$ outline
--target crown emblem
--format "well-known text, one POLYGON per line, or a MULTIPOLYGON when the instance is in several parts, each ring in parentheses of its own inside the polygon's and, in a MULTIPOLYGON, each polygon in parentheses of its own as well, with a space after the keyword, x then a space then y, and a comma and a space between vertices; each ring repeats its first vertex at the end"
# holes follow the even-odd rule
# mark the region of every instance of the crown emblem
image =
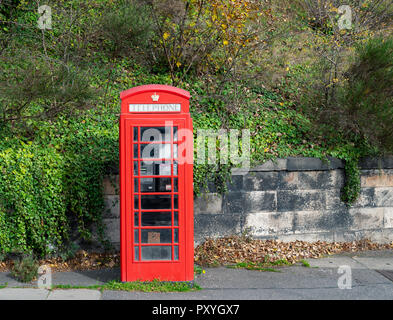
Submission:
POLYGON ((153 101, 153 102, 157 102, 159 99, 159 94, 158 96, 155 92, 154 95, 151 96, 151 97, 153 101))

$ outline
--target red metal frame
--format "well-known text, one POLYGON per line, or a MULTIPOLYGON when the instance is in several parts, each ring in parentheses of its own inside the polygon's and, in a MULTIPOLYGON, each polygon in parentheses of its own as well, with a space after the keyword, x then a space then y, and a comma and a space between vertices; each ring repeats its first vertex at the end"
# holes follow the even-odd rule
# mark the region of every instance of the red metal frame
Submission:
POLYGON ((192 120, 189 114, 189 93, 181 89, 163 85, 148 85, 130 89, 119 94, 122 100, 120 122, 120 201, 121 221, 120 225, 121 261, 121 281, 151 280, 156 279, 168 281, 192 281, 194 274, 193 268, 194 252, 193 229, 193 168, 192 161, 183 162, 173 156, 174 145, 178 145, 177 152, 179 157, 179 146, 184 147, 192 155, 193 143, 191 134, 179 135, 180 130, 189 130, 192 134, 192 120), (142 175, 140 171, 140 163, 142 162, 140 146, 151 142, 141 141, 140 127, 172 127, 170 141, 154 142, 152 144, 171 144, 171 151, 170 158, 144 159, 150 161, 169 161, 171 165, 171 175, 142 175), (129 113, 129 104, 181 104, 181 112, 155 113, 129 113), (171 178, 171 192, 141 192, 141 178, 160 178, 171 178), (150 246, 171 246, 171 260, 141 260, 141 248, 150 246), (171 209, 141 209, 142 195, 166 195, 171 197, 171 209), (142 243, 142 231, 147 229, 165 230, 171 230, 171 243, 142 243), (167 226, 142 226, 142 211, 146 214, 156 212, 168 212, 171 216, 171 224, 167 226), (138 128, 138 139, 134 142, 133 131, 134 126, 138 128), (178 127, 178 139, 174 142, 173 127, 178 127), (152 94, 160 95, 159 102, 152 102, 152 94), (138 157, 134 159, 134 144, 138 145, 138 157), (138 209, 134 208, 134 196, 138 196, 138 209), (137 175, 134 175, 134 161, 138 161, 137 175), (134 179, 138 179, 138 191, 134 191, 134 179), (174 260, 174 249, 178 247, 178 260, 174 260), (138 212, 138 226, 134 225, 134 216, 138 212), (138 241, 134 242, 134 230, 138 230, 138 241), (177 178, 177 192, 173 191, 175 178, 177 178), (175 229, 178 233, 178 242, 174 243, 175 229), (178 223, 174 226, 174 216, 177 211, 178 223), (137 246, 139 254, 139 259, 135 259, 135 250, 137 246), (174 208, 174 199, 176 195, 178 204, 177 209, 174 208), (174 165, 177 160, 177 176, 174 173, 174 165))

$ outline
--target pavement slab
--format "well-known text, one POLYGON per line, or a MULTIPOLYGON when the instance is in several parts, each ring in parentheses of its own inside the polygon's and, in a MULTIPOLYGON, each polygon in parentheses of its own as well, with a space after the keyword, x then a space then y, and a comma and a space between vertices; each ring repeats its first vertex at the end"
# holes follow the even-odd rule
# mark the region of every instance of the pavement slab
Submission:
POLYGON ((2 288, 4 289, 0 289, 0 300, 46 300, 48 296, 49 292, 49 291, 44 289, 30 288, 2 288))
POLYGON ((101 293, 99 290, 81 289, 57 289, 51 291, 47 299, 48 300, 100 300, 101 298, 101 293))
POLYGON ((315 259, 307 259, 307 260, 311 267, 326 268, 338 268, 341 266, 348 266, 352 268, 353 269, 367 269, 367 267, 361 263, 355 260, 351 257, 343 256, 332 256, 323 258, 315 259))
POLYGON ((360 257, 354 256, 356 257, 351 258, 363 265, 369 269, 376 270, 393 270, 393 257, 385 258, 365 257, 360 257))

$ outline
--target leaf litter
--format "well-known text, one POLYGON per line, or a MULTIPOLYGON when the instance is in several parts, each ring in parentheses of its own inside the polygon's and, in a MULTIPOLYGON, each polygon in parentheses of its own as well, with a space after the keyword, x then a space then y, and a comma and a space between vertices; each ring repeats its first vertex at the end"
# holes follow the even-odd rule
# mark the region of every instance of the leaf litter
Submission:
MULTIPOLYGON (((309 242, 297 240, 290 242, 286 242, 278 240, 261 240, 243 236, 228 236, 215 239, 208 238, 201 244, 196 247, 194 253, 194 261, 197 265, 205 267, 245 263, 264 264, 273 264, 281 260, 286 261, 290 264, 294 264, 308 258, 319 258, 335 254, 346 252, 355 252, 371 250, 382 250, 393 249, 393 242, 389 244, 378 244, 367 239, 349 242, 327 242, 323 241, 309 242)), ((120 253, 98 253, 79 250, 74 257, 67 259, 57 257, 39 260, 40 265, 49 265, 54 272, 64 271, 83 270, 111 269, 120 267, 120 253)), ((13 260, 4 260, 0 262, 0 272, 12 270, 13 260)))
POLYGON ((296 240, 291 242, 285 242, 278 240, 260 240, 242 236, 228 236, 223 238, 213 239, 208 239, 203 243, 197 246, 195 250, 195 263, 201 266, 215 266, 233 264, 246 262, 251 263, 263 264, 276 262, 280 260, 285 260, 291 264, 294 264, 308 258, 319 258, 335 254, 346 252, 354 252, 370 250, 380 250, 393 249, 393 242, 389 244, 378 244, 367 239, 349 242, 327 242, 323 241, 309 242, 296 240))

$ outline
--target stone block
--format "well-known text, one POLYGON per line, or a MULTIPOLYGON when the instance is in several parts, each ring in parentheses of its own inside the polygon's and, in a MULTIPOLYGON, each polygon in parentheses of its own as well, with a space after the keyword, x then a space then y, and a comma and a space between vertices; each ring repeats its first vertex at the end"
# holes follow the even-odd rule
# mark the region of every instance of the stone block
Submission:
POLYGON ((285 190, 314 190, 318 189, 339 188, 343 185, 343 177, 341 171, 335 170, 329 171, 297 171, 291 172, 283 171, 279 173, 279 178, 278 189, 285 190))
POLYGON ((379 227, 379 229, 367 230, 363 230, 363 231, 358 239, 358 240, 363 239, 369 239, 374 242, 384 244, 388 244, 393 242, 393 228, 380 229, 379 227))
POLYGON ((103 219, 103 224, 105 225, 106 229, 106 235, 108 239, 111 243, 120 243, 120 219, 112 218, 114 219, 103 219))
POLYGON ((342 211, 347 209, 347 207, 345 203, 341 200, 341 189, 329 189, 325 191, 326 195, 326 209, 329 210, 338 210, 342 211))
POLYGON ((391 169, 379 170, 374 169, 372 170, 362 170, 361 175, 361 186, 364 187, 393 187, 393 170, 391 169))
POLYGON ((278 171, 287 170, 287 159, 276 159, 274 160, 269 160, 264 163, 263 164, 249 169, 248 171, 251 172, 272 171, 278 171))
POLYGON ((332 210, 322 211, 318 210, 316 211, 299 211, 295 212, 294 219, 294 223, 293 227, 295 233, 302 233, 325 232, 329 232, 334 231, 338 229, 348 228, 351 223, 351 218, 347 211, 338 211, 332 210))
POLYGON ((104 210, 103 217, 108 218, 119 218, 120 216, 120 196, 116 195, 104 195, 104 210))
POLYGON ((333 242, 334 240, 334 234, 331 232, 323 232, 319 233, 315 232, 317 233, 289 234, 281 234, 275 237, 275 239, 285 242, 303 241, 308 242, 324 241, 329 242, 333 242))
POLYGON ((277 211, 299 211, 316 210, 320 210, 325 209, 326 203, 326 194, 320 190, 277 190, 277 211))
POLYGON ((243 189, 243 175, 232 175, 231 178, 232 181, 231 182, 227 182, 228 191, 230 192, 234 191, 235 192, 241 192, 243 189))
POLYGON ((253 212, 272 211, 276 211, 277 207, 277 196, 275 191, 251 191, 253 192, 248 192, 244 194, 245 199, 244 206, 244 212, 253 212))
POLYGON ((207 238, 214 238, 221 237, 229 235, 240 234, 243 223, 243 215, 239 214, 226 214, 196 215, 194 217, 194 241, 197 243, 201 243, 207 238))
POLYGON ((283 234, 292 233, 292 230, 294 214, 293 212, 256 212, 254 213, 247 213, 245 220, 245 228, 249 228, 252 235, 258 237, 262 236, 283 234))
POLYGON ((390 187, 384 188, 379 188, 379 187, 374 189, 374 195, 376 206, 381 207, 393 207, 393 188, 388 188, 390 187))
POLYGON ((327 162, 323 161, 319 158, 307 157, 288 157, 287 162, 287 171, 315 171, 328 170, 342 168, 345 166, 341 160, 335 158, 329 157, 327 162))
POLYGON ((386 207, 384 208, 383 209, 384 215, 383 224, 384 228, 393 228, 393 207, 386 207))
POLYGON ((245 176, 244 177, 243 183, 245 192, 246 191, 257 191, 276 190, 278 185, 278 172, 251 172, 245 176))
POLYGON ((359 166, 363 169, 381 169, 379 168, 389 169, 393 168, 393 156, 385 156, 387 157, 373 158, 369 157, 361 159, 359 162, 359 166))
POLYGON ((105 176, 103 180, 103 191, 104 195, 119 195, 119 175, 115 175, 113 176, 105 176))
POLYGON ((244 211, 245 204, 244 193, 242 192, 229 192, 223 195, 223 211, 225 214, 228 213, 243 213, 244 211))
POLYGON ((384 208, 349 208, 349 214, 352 218, 352 222, 349 230, 363 230, 372 229, 383 228, 384 216, 384 208))
POLYGON ((214 193, 206 193, 208 194, 203 194, 199 196, 200 197, 194 199, 194 213, 197 214, 221 214, 223 213, 222 206, 222 197, 220 194, 214 193))
POLYGON ((361 187, 359 196, 352 205, 352 207, 376 207, 375 194, 375 189, 373 188, 362 188, 361 187))

